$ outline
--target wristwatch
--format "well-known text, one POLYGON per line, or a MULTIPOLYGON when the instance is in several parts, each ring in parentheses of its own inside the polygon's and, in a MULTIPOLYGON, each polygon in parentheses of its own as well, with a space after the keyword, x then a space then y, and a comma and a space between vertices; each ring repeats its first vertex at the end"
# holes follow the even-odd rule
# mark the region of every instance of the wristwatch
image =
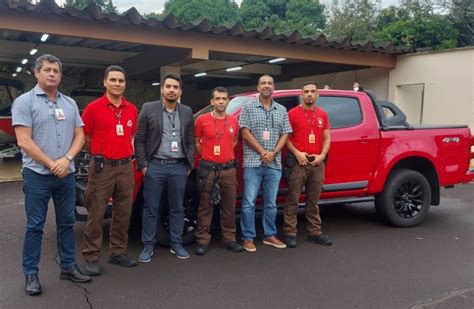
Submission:
POLYGON ((66 153, 65 158, 71 162, 72 162, 74 158, 71 154, 67 154, 66 153))

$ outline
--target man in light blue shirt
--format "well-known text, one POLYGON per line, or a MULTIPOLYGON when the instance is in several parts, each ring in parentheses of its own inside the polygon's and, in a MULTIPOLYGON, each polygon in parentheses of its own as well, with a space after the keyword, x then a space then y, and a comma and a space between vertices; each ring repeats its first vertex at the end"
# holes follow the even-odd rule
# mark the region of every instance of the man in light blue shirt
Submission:
POLYGON ((85 282, 90 281, 90 277, 83 274, 77 266, 75 258, 74 226, 75 220, 75 190, 74 165, 73 158, 81 149, 84 143, 83 124, 76 103, 70 98, 60 93, 58 87, 61 80, 62 63, 56 56, 45 54, 36 60, 34 68, 37 85, 30 91, 17 98, 12 107, 12 122, 16 135, 18 144, 22 150, 25 205, 27 220, 23 251, 23 269, 25 276, 25 292, 29 295, 41 294, 41 287, 38 277, 38 266, 40 258, 43 229, 45 223, 49 199, 53 199, 55 209, 57 228, 58 250, 61 264, 60 279, 67 279, 77 282, 85 282))

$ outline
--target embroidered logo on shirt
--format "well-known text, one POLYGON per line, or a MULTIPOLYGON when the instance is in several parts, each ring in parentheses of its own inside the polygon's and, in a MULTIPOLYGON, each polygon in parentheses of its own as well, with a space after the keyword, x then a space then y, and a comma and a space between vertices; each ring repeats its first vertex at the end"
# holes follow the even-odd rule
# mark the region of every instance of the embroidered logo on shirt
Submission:
POLYGON ((319 118, 317 119, 318 123, 318 127, 322 127, 323 126, 323 122, 322 118, 319 118))
POLYGON ((130 120, 128 120, 127 125, 127 126, 131 128, 133 126, 133 122, 130 120))

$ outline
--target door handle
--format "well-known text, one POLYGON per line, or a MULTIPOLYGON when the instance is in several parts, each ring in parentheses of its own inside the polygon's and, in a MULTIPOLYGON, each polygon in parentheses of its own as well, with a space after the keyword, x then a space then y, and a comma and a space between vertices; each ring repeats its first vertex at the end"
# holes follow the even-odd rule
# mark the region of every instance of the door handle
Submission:
POLYGON ((368 144, 369 142, 368 136, 361 136, 360 139, 359 139, 362 144, 368 144))

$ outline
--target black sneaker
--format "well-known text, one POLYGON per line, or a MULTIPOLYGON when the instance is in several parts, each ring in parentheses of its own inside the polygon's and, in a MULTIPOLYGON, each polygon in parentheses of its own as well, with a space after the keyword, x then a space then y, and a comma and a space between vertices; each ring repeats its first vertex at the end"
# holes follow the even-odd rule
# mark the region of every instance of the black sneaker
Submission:
POLYGON ((86 273, 91 276, 97 276, 101 274, 101 271, 99 263, 97 260, 93 260, 95 261, 86 261, 85 268, 86 273))
POLYGON ((25 293, 28 295, 37 295, 41 293, 41 285, 39 281, 38 275, 34 274, 35 275, 25 275, 25 293))
POLYGON ((232 251, 230 252, 238 253, 243 251, 243 246, 236 242, 231 242, 226 245, 227 250, 232 251))
POLYGON ((285 242, 287 246, 287 247, 291 248, 295 248, 297 247, 297 243, 296 238, 295 236, 286 236, 285 241, 285 242))
POLYGON ((81 282, 79 283, 87 282, 91 280, 90 276, 83 274, 76 264, 74 265, 68 269, 61 269, 60 275, 60 279, 65 280, 70 280, 76 282, 81 282))
POLYGON ((127 254, 121 254, 123 255, 114 256, 110 256, 108 262, 108 263, 118 265, 125 267, 134 267, 137 265, 137 261, 127 256, 127 254))
POLYGON ((205 255, 208 250, 208 245, 202 244, 197 244, 195 248, 195 254, 198 255, 205 255))
POLYGON ((326 246, 331 246, 333 241, 328 236, 324 234, 319 234, 321 235, 308 236, 307 241, 326 246))

